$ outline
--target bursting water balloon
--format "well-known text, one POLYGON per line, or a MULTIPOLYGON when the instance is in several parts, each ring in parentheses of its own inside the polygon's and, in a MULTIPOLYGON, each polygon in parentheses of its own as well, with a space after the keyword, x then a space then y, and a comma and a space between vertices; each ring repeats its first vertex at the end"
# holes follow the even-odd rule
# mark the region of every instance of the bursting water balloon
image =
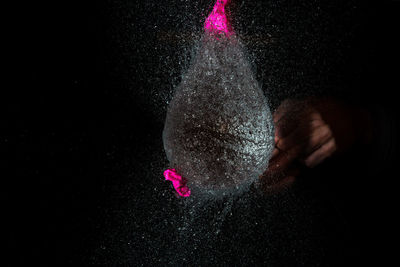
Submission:
POLYGON ((225 6, 228 1, 218 0, 211 13, 205 21, 200 47, 189 68, 182 78, 181 82, 177 87, 168 108, 163 135, 164 148, 171 167, 176 173, 185 178, 188 186, 210 190, 236 190, 245 185, 251 184, 266 170, 274 145, 273 123, 267 100, 253 74, 249 61, 246 57, 240 40, 228 23, 225 12, 225 6))

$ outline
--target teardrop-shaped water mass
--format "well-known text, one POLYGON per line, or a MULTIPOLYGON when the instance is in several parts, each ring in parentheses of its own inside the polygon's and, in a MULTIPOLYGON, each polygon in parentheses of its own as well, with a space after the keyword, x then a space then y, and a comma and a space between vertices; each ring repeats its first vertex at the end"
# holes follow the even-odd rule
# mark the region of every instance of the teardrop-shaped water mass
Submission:
POLYGON ((274 145, 274 139, 272 118, 267 101, 253 73, 249 62, 245 55, 239 38, 232 32, 227 33, 208 30, 206 26, 205 32, 200 41, 200 47, 190 66, 177 87, 168 108, 163 135, 164 147, 171 167, 188 180, 188 186, 210 190, 229 189, 237 189, 241 186, 251 184, 261 174, 265 171, 274 145))

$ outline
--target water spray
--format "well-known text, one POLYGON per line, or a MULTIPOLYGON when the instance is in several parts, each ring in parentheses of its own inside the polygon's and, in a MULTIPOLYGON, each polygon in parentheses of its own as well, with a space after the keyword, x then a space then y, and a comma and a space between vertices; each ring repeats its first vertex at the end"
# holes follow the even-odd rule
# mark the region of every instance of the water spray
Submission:
POLYGON ((171 168, 164 172, 165 179, 171 181, 179 196, 188 197, 195 192, 207 193, 215 196, 235 194, 249 187, 266 170, 274 145, 274 139, 272 118, 267 101, 258 83, 254 77, 249 61, 245 55, 243 46, 228 21, 225 8, 230 0, 217 0, 211 12, 205 21, 203 34, 199 50, 175 91, 173 98, 169 105, 163 133, 164 148, 171 168))

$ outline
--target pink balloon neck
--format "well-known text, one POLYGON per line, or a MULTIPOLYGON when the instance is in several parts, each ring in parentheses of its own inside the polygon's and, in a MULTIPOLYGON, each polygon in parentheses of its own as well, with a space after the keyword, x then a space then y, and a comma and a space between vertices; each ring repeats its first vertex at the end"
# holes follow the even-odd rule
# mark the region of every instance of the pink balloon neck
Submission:
POLYGON ((231 36, 233 33, 232 27, 229 25, 225 12, 225 7, 229 0, 217 0, 217 1, 212 11, 205 21, 204 27, 205 31, 212 32, 210 33, 220 34, 224 33, 227 36, 231 36))

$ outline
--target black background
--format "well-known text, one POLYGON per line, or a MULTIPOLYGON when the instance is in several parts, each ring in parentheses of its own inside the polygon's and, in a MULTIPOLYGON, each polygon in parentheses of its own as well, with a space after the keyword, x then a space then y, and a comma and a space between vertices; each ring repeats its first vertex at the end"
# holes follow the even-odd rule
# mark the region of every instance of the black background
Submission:
MULTIPOLYGON (((3 87, 5 95, 1 99, 6 110, 1 142, 7 174, 2 175, 4 192, 2 197, 6 212, 2 219, 6 222, 4 238, 10 251, 7 261, 14 265, 24 265, 36 262, 42 265, 86 265, 84 259, 90 258, 92 247, 97 245, 105 224, 103 220, 105 211, 121 188, 130 183, 128 174, 133 170, 125 164, 126 158, 138 161, 153 149, 161 146, 162 111, 154 111, 154 105, 145 102, 153 96, 141 97, 142 88, 152 82, 137 73, 146 73, 150 75, 155 67, 148 63, 141 63, 141 55, 131 55, 132 60, 126 59, 126 49, 122 48, 115 35, 125 30, 114 30, 125 23, 114 19, 117 12, 109 2, 83 3, 68 1, 55 3, 20 3, 9 10, 12 17, 5 42, 11 46, 5 52, 9 58, 9 85, 3 87), (132 63, 137 64, 136 68, 144 68, 144 72, 130 71, 138 76, 128 77, 125 68, 133 68, 132 63)), ((364 186, 360 186, 360 179, 349 174, 334 185, 321 179, 311 179, 305 184, 334 195, 352 227, 359 229, 358 234, 366 248, 360 254, 368 259, 372 252, 378 261, 386 259, 388 238, 394 235, 390 226, 392 215, 396 213, 392 206, 394 202, 393 181, 397 176, 391 172, 392 165, 377 175, 367 178, 364 186)), ((397 73, 390 55, 379 60, 383 70, 377 66, 383 74, 390 77, 397 73)), ((140 35, 135 36, 139 48, 144 37, 150 44, 158 42, 152 33, 139 28, 140 35)), ((378 97, 394 109, 396 103, 392 91, 387 90, 378 97)), ((389 28, 381 28, 382 35, 392 40, 396 34, 389 28)), ((135 19, 135 10, 127 22, 142 26, 135 19)), ((373 95, 375 90, 371 84, 367 94, 373 95)), ((383 47, 396 47, 385 40, 383 47)), ((142 188, 131 189, 130 194, 138 193, 142 188)), ((383 11, 392 14, 397 10, 388 8, 383 11)), ((309 177, 318 177, 321 172, 317 171, 309 177)), ((156 62, 158 57, 157 53, 152 56, 156 62)), ((134 10, 135 4, 122 6, 129 6, 134 10)), ((207 6, 206 2, 198 4, 207 6)))

